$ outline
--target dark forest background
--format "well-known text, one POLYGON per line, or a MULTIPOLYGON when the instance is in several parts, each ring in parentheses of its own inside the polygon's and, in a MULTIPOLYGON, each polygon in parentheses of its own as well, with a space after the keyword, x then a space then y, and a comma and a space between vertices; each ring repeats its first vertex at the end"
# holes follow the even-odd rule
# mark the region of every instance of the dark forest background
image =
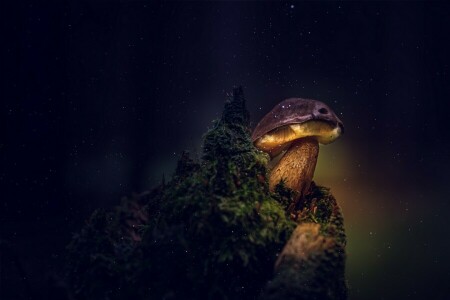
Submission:
POLYGON ((220 114, 227 95, 235 85, 243 85, 253 125, 278 102, 292 96, 315 98, 329 104, 345 123, 346 133, 339 141, 321 149, 315 178, 318 183, 330 187, 343 209, 349 241, 347 272, 351 299, 447 299, 450 264, 449 217, 450 143, 449 139, 450 63, 450 4, 445 2, 156 2, 130 1, 73 1, 37 2, 7 1, 1 3, 2 57, 0 167, 0 235, 12 252, 1 251, 0 294, 28 288, 37 296, 62 267, 66 244, 95 208, 114 206, 124 196, 147 190, 172 173, 177 159, 185 148, 199 158, 202 135, 220 114))

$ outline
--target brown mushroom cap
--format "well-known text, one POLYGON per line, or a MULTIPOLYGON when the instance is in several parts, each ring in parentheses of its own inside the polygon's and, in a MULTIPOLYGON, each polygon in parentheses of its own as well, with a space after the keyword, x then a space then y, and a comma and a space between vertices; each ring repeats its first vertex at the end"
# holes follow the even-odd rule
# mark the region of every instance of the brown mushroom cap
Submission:
POLYGON ((289 98, 276 105, 257 125, 252 134, 252 140, 257 148, 269 153, 273 157, 277 155, 288 147, 294 140, 305 137, 316 137, 319 143, 326 144, 331 142, 341 135, 344 127, 341 121, 327 105, 321 102, 316 100, 296 98, 289 98))

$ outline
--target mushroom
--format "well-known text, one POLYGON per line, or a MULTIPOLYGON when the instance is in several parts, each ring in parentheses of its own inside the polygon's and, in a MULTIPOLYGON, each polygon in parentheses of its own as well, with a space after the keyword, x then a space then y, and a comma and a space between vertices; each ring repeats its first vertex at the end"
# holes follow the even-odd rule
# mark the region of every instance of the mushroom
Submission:
POLYGON ((273 161, 276 161, 277 156, 281 157, 271 171, 269 179, 269 187, 272 192, 276 185, 283 180, 286 187, 294 190, 294 203, 290 204, 289 211, 293 209, 300 199, 308 192, 314 173, 317 161, 319 149, 319 144, 329 144, 338 138, 344 131, 343 123, 328 106, 321 102, 316 100, 296 98, 289 98, 276 105, 257 125, 252 134, 252 140, 256 148, 268 153, 273 161))

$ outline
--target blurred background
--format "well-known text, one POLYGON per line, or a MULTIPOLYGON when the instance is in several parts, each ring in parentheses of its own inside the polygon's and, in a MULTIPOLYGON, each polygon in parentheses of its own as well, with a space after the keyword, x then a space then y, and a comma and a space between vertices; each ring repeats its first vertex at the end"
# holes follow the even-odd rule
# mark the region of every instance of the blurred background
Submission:
POLYGON ((182 151, 188 149, 194 157, 200 157, 201 138, 213 120, 220 116, 224 101, 234 85, 243 85, 253 125, 278 102, 288 97, 307 97, 321 100, 333 108, 345 124, 346 134, 333 144, 321 147, 315 182, 330 187, 343 209, 348 237, 347 275, 351 299, 448 299, 450 272, 449 206, 450 178, 449 106, 450 96, 450 3, 440 2, 216 2, 60 1, 42 4, 10 1, 1 3, 2 35, 2 75, 0 163, 1 206, 0 210, 1 258, 0 270, 2 299, 40 298, 55 273, 61 270, 65 246, 95 208, 117 205, 121 197, 147 190, 171 174, 182 151))

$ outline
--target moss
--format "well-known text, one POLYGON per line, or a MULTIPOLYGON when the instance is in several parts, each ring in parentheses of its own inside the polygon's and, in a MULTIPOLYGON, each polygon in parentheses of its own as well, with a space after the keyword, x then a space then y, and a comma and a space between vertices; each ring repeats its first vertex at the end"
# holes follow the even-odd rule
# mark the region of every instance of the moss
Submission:
POLYGON ((321 224, 321 234, 331 238, 344 227, 334 226, 343 220, 334 213, 335 202, 327 190, 314 186, 308 199, 293 217, 286 214, 286 208, 293 193, 280 184, 273 195, 269 192, 266 167, 269 157, 255 148, 250 140, 249 117, 242 89, 234 89, 233 96, 226 102, 222 116, 204 136, 203 153, 201 162, 193 161, 186 152, 181 156, 174 174, 168 182, 164 181, 152 191, 126 199, 114 209, 108 212, 96 212, 68 247, 68 267, 67 276, 72 296, 76 299, 122 299, 132 297, 138 299, 256 299, 273 275, 273 267, 277 257, 296 226, 296 222, 316 222, 321 224))
POLYGON ((277 271, 274 277, 267 285, 262 298, 266 300, 275 299, 306 299, 343 300, 347 299, 347 288, 345 280, 345 253, 346 239, 342 214, 336 201, 327 188, 317 186, 313 183, 309 193, 304 201, 299 204, 294 217, 299 225, 296 228, 277 262, 277 271))
POLYGON ((127 269, 133 250, 133 246, 130 241, 120 236, 117 219, 112 212, 97 210, 92 215, 80 233, 74 236, 68 247, 68 264, 67 266, 70 271, 68 279, 68 283, 71 288, 70 293, 75 297, 79 299, 105 299, 110 298, 114 299, 113 295, 117 295, 119 300, 121 295, 131 295, 132 291, 127 289, 126 279, 130 271, 127 269))

